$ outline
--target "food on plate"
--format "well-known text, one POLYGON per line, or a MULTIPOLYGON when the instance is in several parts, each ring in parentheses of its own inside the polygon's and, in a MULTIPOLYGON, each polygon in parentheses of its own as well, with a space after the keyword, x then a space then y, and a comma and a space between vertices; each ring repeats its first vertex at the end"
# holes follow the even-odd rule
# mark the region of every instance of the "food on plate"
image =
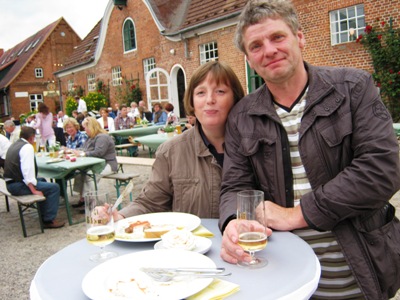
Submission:
POLYGON ((196 238, 193 234, 193 233, 186 229, 174 229, 162 235, 162 241, 164 248, 171 249, 193 250, 196 246, 196 238))
POLYGON ((147 238, 159 238, 166 233, 177 228, 173 225, 153 225, 149 228, 145 228, 144 231, 144 237, 147 238))
POLYGON ((150 228, 151 226, 151 224, 147 221, 139 221, 139 220, 133 223, 130 223, 128 227, 126 229, 125 227, 125 232, 128 233, 133 233, 133 232, 138 230, 142 231, 146 228, 150 228))

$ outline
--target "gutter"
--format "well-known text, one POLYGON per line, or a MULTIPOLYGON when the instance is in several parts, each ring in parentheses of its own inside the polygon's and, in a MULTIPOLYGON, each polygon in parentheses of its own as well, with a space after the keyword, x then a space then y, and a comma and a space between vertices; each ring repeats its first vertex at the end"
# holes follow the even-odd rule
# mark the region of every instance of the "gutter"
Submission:
POLYGON ((69 72, 68 71, 82 66, 93 62, 95 60, 93 55, 89 60, 78 64, 76 64, 67 68, 65 68, 61 70, 57 71, 52 74, 56 75, 61 74, 65 72, 69 72))

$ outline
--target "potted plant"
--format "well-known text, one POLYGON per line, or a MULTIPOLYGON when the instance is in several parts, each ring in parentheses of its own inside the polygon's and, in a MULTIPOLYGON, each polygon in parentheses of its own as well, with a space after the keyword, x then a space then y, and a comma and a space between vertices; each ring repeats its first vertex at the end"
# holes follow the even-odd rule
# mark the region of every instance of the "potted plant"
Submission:
POLYGON ((174 135, 175 127, 173 125, 169 124, 168 125, 164 127, 164 131, 166 132, 168 136, 172 136, 174 135))
POLYGON ((141 125, 142 123, 143 127, 147 127, 149 122, 146 118, 145 118, 141 120, 141 125))

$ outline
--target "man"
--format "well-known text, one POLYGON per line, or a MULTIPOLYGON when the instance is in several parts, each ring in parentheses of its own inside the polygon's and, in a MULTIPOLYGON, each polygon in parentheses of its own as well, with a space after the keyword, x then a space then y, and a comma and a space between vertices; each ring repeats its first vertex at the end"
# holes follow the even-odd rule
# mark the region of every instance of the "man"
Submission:
POLYGON ((10 142, 4 135, 0 134, 0 168, 4 168, 5 158, 6 160, 6 155, 7 151, 11 144, 10 142))
POLYGON ((64 112, 63 111, 59 111, 57 114, 57 128, 63 128, 63 123, 67 118, 68 120, 68 116, 64 114, 64 112))
MULTIPOLYGON (((120 112, 114 120, 115 126, 115 130, 120 130, 133 128, 135 123, 134 119, 128 116, 128 112, 127 107, 124 103, 120 108, 120 112)), ((126 149, 128 150, 130 156, 138 157, 138 148, 137 146, 133 146, 126 149)), ((129 143, 129 140, 126 138, 120 138, 119 140, 119 144, 129 143)))
POLYGON ((75 100, 76 100, 78 104, 77 111, 78 113, 82 113, 87 112, 87 108, 86 103, 83 99, 78 96, 75 96, 75 100))
POLYGON ((56 141, 60 142, 61 146, 66 146, 66 141, 63 126, 64 121, 68 119, 68 116, 64 114, 64 112, 63 111, 59 111, 56 116, 56 127, 54 128, 54 132, 56 137, 56 141))
POLYGON ((245 55, 249 64, 265 81, 265 85, 240 101, 232 110, 228 118, 225 142, 225 156, 220 208, 220 227, 223 232, 221 257, 231 263, 251 260, 239 245, 236 224, 236 195, 239 190, 258 189, 265 192, 265 218, 259 222, 275 230, 291 231, 309 243, 317 255, 322 266, 321 279, 312 299, 386 299, 393 296, 400 287, 400 265, 399 254, 400 224, 394 216, 394 209, 388 201, 400 186, 399 151, 390 116, 381 100, 370 74, 356 69, 314 67, 304 62, 302 57, 305 41, 294 7, 289 0, 251 0, 246 5, 240 17, 236 33, 236 44, 245 55))
POLYGON ((12 143, 16 142, 19 138, 20 134, 20 126, 16 126, 13 120, 7 120, 4 124, 4 128, 7 133, 9 134, 9 139, 11 143, 12 143))
POLYGON ((41 213, 44 225, 44 228, 59 228, 64 226, 65 222, 60 222, 55 219, 58 211, 59 203, 60 190, 58 185, 54 183, 48 183, 42 178, 36 178, 37 174, 37 170, 33 146, 35 138, 35 130, 32 128, 24 125, 21 130, 20 139, 11 145, 7 153, 7 158, 5 162, 4 173, 4 178, 6 178, 7 186, 8 191, 13 195, 23 195, 32 194, 45 196, 46 200, 38 203, 41 213))

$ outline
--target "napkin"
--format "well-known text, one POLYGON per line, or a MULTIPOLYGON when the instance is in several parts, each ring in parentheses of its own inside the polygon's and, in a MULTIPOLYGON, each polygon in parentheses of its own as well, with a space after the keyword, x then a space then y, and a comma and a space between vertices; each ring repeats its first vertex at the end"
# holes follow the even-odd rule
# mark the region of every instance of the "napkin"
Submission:
POLYGON ((240 290, 240 286, 236 284, 230 282, 215 278, 211 284, 207 287, 201 291, 187 298, 187 300, 217 300, 224 299, 240 290))
POLYGON ((204 237, 214 237, 214 234, 207 229, 202 225, 201 225, 191 232, 194 234, 194 235, 204 237))

